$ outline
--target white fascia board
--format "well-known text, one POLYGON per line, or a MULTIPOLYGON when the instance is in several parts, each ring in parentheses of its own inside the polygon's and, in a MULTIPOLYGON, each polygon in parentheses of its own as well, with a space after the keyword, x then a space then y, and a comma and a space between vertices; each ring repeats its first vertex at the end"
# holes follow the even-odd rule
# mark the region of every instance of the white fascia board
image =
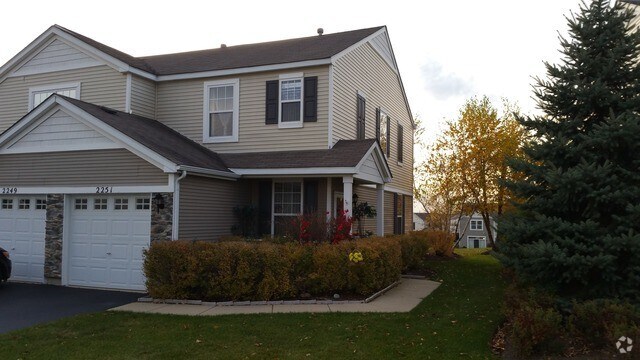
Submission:
POLYGON ((222 171, 191 166, 182 165, 178 167, 178 171, 186 171, 193 175, 205 176, 215 178, 226 180, 235 180, 241 177, 240 175, 233 173, 222 171))
POLYGON ((239 175, 244 176, 268 176, 272 177, 291 176, 303 176, 326 175, 333 175, 337 176, 348 175, 352 175, 356 173, 355 168, 347 167, 335 167, 331 168, 327 167, 326 168, 319 167, 315 168, 281 168, 259 169, 248 169, 230 168, 230 170, 239 175))
POLYGON ((0 135, 0 148, 2 148, 18 134, 23 130, 34 122, 41 118, 43 114, 48 114, 57 104, 55 100, 56 96, 51 96, 29 113, 0 135))
POLYGON ((0 83, 6 78, 10 71, 26 58, 31 56, 41 45, 49 40, 53 33, 54 26, 52 26, 35 39, 28 45, 0 68, 0 83))
POLYGON ((376 166, 377 166, 381 176, 385 182, 390 182, 392 179, 391 172, 386 161, 384 161, 384 156, 376 141, 370 148, 355 167, 359 174, 361 166, 365 163, 369 156, 373 155, 376 166))
MULTIPOLYGON (((413 198, 413 194, 410 192, 393 187, 386 184, 384 186, 384 191, 387 192, 396 193, 408 196, 412 196, 413 198)), ((360 186, 371 188, 376 190, 376 185, 370 184, 364 184, 360 186)))
POLYGON ((122 144, 124 148, 130 151, 141 158, 161 169, 167 173, 173 173, 177 171, 177 165, 171 161, 154 152, 145 146, 141 144, 112 127, 73 105, 67 101, 55 95, 50 98, 55 98, 66 110, 82 119, 89 125, 106 137, 117 143, 122 144))
MULTIPOLYGON (((56 186, 32 187, 12 186, 18 189, 17 195, 24 194, 98 194, 96 188, 99 187, 106 186, 105 184, 101 183, 94 186, 56 186)), ((112 192, 108 194, 127 193, 140 193, 163 192, 173 193, 174 189, 172 185, 153 185, 147 186, 143 185, 135 186, 119 186, 115 185, 111 187, 112 192)))
POLYGON ((370 41, 370 40, 383 33, 386 32, 386 26, 379 30, 363 39, 345 49, 337 54, 333 55, 331 58, 331 63, 334 64, 338 60, 355 49, 364 44, 370 41))
POLYGON ((376 177, 372 175, 368 174, 358 173, 359 174, 354 174, 354 178, 370 182, 377 184, 384 184, 384 179, 381 177, 376 177))
POLYGON ((275 71, 298 68, 326 65, 332 64, 330 58, 325 59, 313 60, 269 65, 238 68, 234 69, 218 70, 185 74, 163 75, 157 76, 157 81, 168 81, 190 79, 227 76, 233 75, 258 72, 275 71))

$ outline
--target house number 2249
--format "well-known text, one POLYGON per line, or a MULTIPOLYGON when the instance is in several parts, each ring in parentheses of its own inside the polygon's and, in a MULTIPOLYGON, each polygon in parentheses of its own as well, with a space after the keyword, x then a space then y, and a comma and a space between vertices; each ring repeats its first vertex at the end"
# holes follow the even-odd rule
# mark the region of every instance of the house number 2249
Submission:
POLYGON ((16 194, 18 191, 19 190, 15 187, 2 187, 0 192, 2 193, 0 194, 16 194))
POLYGON ((113 187, 109 186, 97 186, 96 188, 96 192, 97 194, 101 194, 112 193, 113 191, 113 187))

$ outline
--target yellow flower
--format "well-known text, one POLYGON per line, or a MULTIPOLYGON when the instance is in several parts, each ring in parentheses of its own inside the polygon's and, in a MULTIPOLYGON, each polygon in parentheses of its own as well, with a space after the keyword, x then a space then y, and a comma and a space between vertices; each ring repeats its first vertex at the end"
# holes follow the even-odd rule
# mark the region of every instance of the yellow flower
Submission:
POLYGON ((362 253, 358 251, 354 251, 349 254, 349 260, 355 263, 357 263, 364 260, 363 257, 362 253))

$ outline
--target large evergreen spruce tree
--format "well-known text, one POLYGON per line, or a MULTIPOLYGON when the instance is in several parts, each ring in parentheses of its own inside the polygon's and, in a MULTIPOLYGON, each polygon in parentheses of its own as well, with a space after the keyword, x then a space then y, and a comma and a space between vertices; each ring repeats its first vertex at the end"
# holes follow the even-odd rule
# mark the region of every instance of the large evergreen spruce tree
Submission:
POLYGON ((526 146, 527 161, 512 161, 512 166, 524 175, 523 180, 509 185, 523 201, 512 214, 500 222, 502 261, 516 271, 520 279, 545 287, 566 298, 590 299, 597 298, 620 298, 640 303, 640 70, 640 34, 632 25, 633 14, 620 4, 610 8, 608 0, 595 0, 589 4, 583 4, 578 14, 568 19, 569 38, 560 38, 563 60, 558 64, 546 64, 547 79, 538 79, 534 92, 544 116, 520 119, 533 138, 526 146))

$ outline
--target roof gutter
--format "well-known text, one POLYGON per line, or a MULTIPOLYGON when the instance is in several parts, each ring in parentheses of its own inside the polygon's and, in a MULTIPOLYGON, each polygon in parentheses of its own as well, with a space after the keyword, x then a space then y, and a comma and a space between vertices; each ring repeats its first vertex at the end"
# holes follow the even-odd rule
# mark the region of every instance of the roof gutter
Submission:
POLYGON ((198 175, 203 176, 225 180, 235 180, 241 177, 240 175, 232 172, 223 171, 204 168, 185 165, 179 165, 177 169, 179 171, 188 171, 194 173, 198 175))

